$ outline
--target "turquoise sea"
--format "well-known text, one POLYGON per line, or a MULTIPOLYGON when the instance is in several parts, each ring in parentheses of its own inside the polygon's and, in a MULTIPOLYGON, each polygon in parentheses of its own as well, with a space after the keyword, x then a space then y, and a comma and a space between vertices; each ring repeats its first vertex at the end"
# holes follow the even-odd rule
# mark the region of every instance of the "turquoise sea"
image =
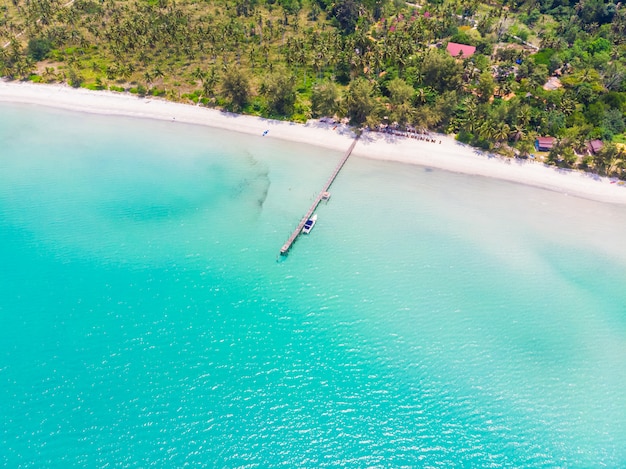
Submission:
POLYGON ((1 104, 0 115, 0 467, 46 467, 373 468, 468 467, 555 468, 626 467, 626 207, 595 202, 505 182, 352 157, 333 186, 331 202, 318 208, 319 221, 310 235, 299 239, 287 259, 278 260, 278 252, 342 154, 323 149, 177 123, 80 114, 46 108, 1 104))

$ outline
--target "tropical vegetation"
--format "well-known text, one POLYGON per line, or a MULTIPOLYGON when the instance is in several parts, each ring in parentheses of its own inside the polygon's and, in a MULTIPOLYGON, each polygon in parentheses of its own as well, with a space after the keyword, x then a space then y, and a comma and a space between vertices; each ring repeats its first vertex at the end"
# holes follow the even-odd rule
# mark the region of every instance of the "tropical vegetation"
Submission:
POLYGON ((621 2, 592 0, 500 0, 486 1, 434 0, 417 3, 391 0, 0 0, 0 75, 9 79, 67 83, 71 86, 129 92, 258 115, 300 121, 327 115, 349 119, 353 125, 377 128, 381 125, 409 126, 455 133, 459 140, 506 155, 524 157, 537 153, 533 144, 538 136, 554 136, 557 144, 543 156, 549 164, 579 168, 626 179, 625 121, 626 103, 626 8, 621 2), (452 57, 445 48, 449 41, 476 47, 474 55, 452 57), (602 140, 604 147, 595 153, 588 150, 590 140, 602 140))

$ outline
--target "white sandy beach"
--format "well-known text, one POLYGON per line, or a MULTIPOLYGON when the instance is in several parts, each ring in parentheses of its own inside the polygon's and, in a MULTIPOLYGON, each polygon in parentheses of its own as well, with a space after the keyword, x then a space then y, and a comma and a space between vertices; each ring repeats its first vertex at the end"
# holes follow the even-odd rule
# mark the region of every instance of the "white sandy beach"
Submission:
MULTIPOLYGON (((311 121, 305 125, 232 114, 196 106, 169 102, 153 98, 141 98, 128 94, 80 89, 59 85, 44 85, 0 80, 0 102, 9 102, 56 107, 75 111, 156 119, 201 125, 258 135, 268 131, 266 137, 299 142, 342 151, 348 148, 354 135, 347 127, 311 121)), ((353 156, 379 159, 419 165, 467 174, 491 177, 538 187, 598 201, 626 204, 626 186, 591 174, 574 171, 566 171, 531 161, 522 161, 491 157, 444 135, 435 135, 437 143, 397 137, 376 133, 365 133, 355 148, 353 156)))

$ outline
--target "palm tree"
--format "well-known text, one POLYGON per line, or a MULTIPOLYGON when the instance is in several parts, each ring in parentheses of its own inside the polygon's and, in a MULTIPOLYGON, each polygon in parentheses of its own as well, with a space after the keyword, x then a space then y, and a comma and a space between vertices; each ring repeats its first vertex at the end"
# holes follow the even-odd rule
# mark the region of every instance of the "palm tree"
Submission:
POLYGON ((521 139, 517 144, 517 148, 519 151, 521 157, 526 158, 534 149, 534 140, 531 135, 527 135, 527 136, 521 139))
POLYGON ((584 133, 581 132, 573 137, 572 141, 572 145, 575 151, 579 153, 583 153, 587 151, 586 137, 584 133))
POLYGON ((196 67, 194 71, 192 73, 192 77, 196 80, 201 82, 203 81, 205 76, 205 72, 199 67, 196 67))
POLYGON ((626 151, 614 144, 610 143, 603 147, 601 151, 594 156, 594 165, 599 172, 603 171, 607 175, 621 176, 625 168, 626 156, 626 151))
POLYGON ((56 75, 54 67, 45 67, 42 77, 48 82, 56 80, 56 75))
POLYGON ((203 93, 207 96, 212 96, 214 93, 215 87, 218 83, 219 79, 216 68, 212 67, 205 75, 202 83, 203 89, 203 93))
POLYGON ((531 110, 530 106, 524 105, 519 110, 516 117, 519 124, 519 125, 523 126, 527 126, 531 119, 531 110))
POLYGON ((522 139, 523 139, 526 134, 526 129, 522 126, 518 124, 515 124, 511 130, 511 134, 510 134, 514 141, 517 142, 522 139))
POLYGON ((16 75, 24 79, 29 76, 34 66, 33 58, 28 57, 23 57, 15 63, 15 69, 16 75))
POLYGON ((512 84, 509 80, 506 81, 500 85, 499 89, 500 93, 501 96, 504 97, 508 96, 513 90, 512 84))
POLYGON ((609 175, 613 175, 621 178, 621 177, 626 169, 626 152, 622 149, 620 149, 619 152, 610 159, 608 164, 607 173, 609 175))
POLYGON ((610 166, 610 162, 617 160, 617 155, 619 151, 615 144, 610 143, 606 145, 598 152, 593 156, 592 163, 594 168, 598 173, 602 173, 606 174, 605 170, 610 166))
POLYGON ((562 111, 564 115, 569 116, 575 112, 576 108, 576 102, 572 99, 566 96, 562 99, 561 104, 561 111, 562 111))
POLYGON ((493 137, 498 143, 507 140, 510 132, 510 128, 509 125, 502 121, 501 121, 494 125, 493 133, 493 137))
POLYGON ((477 126, 477 114, 478 110, 476 98, 473 95, 465 99, 465 112, 462 120, 466 131, 472 133, 476 130, 477 126))
POLYGON ((483 122, 478 129, 479 136, 485 140, 491 140, 495 138, 496 130, 496 123, 492 120, 488 119, 483 122))
POLYGON ((127 65, 123 64, 117 68, 118 72, 118 74, 123 80, 127 81, 132 73, 127 65))
POLYGON ((150 72, 146 70, 143 75, 144 78, 150 89, 153 80, 153 76, 150 72))
POLYGON ((464 69, 463 74, 463 78, 465 83, 473 83, 477 79, 480 74, 480 70, 475 67, 474 61, 470 59, 466 59, 463 65, 464 69))
POLYGON ((110 80, 114 80, 117 76, 118 72, 117 68, 113 65, 107 65, 105 69, 105 74, 106 78, 110 80))
POLYGON ((164 78, 164 74, 162 70, 161 70, 159 66, 155 66, 152 71, 153 80, 162 79, 164 78))

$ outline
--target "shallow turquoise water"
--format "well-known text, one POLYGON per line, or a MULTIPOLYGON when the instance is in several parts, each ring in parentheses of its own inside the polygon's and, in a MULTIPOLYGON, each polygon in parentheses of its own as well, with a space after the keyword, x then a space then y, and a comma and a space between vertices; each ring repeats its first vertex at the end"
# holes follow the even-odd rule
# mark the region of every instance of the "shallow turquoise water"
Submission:
POLYGON ((326 150, 179 124, 85 115, 34 107, 0 106, 0 394, 0 465, 11 467, 181 467, 186 464, 219 467, 620 467, 626 466, 626 243, 626 209, 508 183, 356 158, 350 160, 334 186, 332 202, 319 208, 319 221, 311 235, 300 239, 287 259, 277 263, 277 253, 341 155, 326 150))

